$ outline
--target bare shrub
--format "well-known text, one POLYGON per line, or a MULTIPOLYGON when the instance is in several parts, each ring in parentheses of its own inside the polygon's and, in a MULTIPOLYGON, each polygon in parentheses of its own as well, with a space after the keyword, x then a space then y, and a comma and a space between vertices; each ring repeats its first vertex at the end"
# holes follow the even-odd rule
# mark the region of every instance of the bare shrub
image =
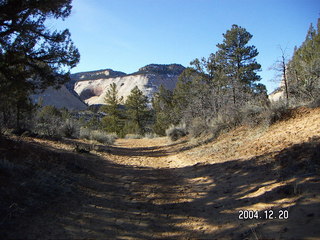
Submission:
POLYGON ((79 136, 79 127, 76 123, 76 122, 70 119, 67 119, 61 129, 62 134, 66 137, 71 138, 75 138, 79 136))
POLYGON ((118 137, 117 133, 113 132, 114 133, 108 133, 108 137, 109 136, 113 138, 115 139, 113 140, 118 139, 118 137))
POLYGON ((241 113, 242 123, 254 127, 252 126, 256 126, 264 122, 265 120, 264 114, 267 110, 266 108, 258 104, 252 103, 254 102, 250 102, 243 107, 242 107, 240 111, 241 113))
POLYGON ((228 123, 226 122, 226 118, 225 118, 220 114, 215 118, 211 120, 209 125, 210 131, 214 138, 218 137, 222 132, 230 129, 230 127, 228 123))
POLYGON ((151 139, 159 137, 156 133, 155 133, 149 132, 151 133, 146 133, 144 136, 144 138, 151 139))
POLYGON ((108 134, 102 131, 98 130, 93 130, 91 133, 91 140, 95 140, 101 143, 108 144, 110 145, 114 143, 115 139, 115 136, 111 134, 108 134))
POLYGON ((267 111, 265 115, 265 119, 268 124, 271 125, 286 118, 287 117, 289 117, 290 113, 290 109, 284 101, 279 101, 272 103, 270 107, 267 111))
POLYGON ((81 127, 80 130, 79 136, 81 139, 94 140, 99 142, 102 143, 110 145, 114 143, 114 142, 117 137, 116 133, 110 133, 110 134, 100 130, 93 130, 89 128, 87 128, 81 127))
POLYGON ((309 107, 314 108, 320 107, 320 95, 312 101, 309 105, 309 107))
POLYGON ((105 132, 98 130, 91 130, 87 128, 81 128, 80 131, 80 138, 97 141, 101 143, 108 144, 113 144, 116 138, 116 135, 114 134, 108 134, 105 132))
POLYGON ((177 126, 173 126, 173 125, 168 129, 166 130, 166 134, 172 141, 176 141, 182 137, 186 136, 187 135, 187 131, 186 126, 185 124, 180 124, 177 126))
POLYGON ((82 127, 80 128, 80 132, 79 136, 81 139, 85 139, 90 140, 90 136, 91 130, 88 128, 82 127))
POLYGON ((208 132, 208 125, 205 120, 205 119, 198 117, 193 119, 192 118, 191 124, 189 128, 189 130, 190 134, 194 137, 199 137, 200 135, 208 132))

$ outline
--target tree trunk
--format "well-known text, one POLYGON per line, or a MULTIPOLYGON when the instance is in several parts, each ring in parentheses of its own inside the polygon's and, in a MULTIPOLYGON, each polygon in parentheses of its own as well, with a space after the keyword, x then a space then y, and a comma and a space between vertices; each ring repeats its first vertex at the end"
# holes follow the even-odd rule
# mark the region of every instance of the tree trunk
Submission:
POLYGON ((285 58, 283 54, 282 57, 282 65, 283 75, 285 86, 286 102, 287 107, 289 104, 289 97, 288 88, 288 84, 286 74, 286 67, 285 58))

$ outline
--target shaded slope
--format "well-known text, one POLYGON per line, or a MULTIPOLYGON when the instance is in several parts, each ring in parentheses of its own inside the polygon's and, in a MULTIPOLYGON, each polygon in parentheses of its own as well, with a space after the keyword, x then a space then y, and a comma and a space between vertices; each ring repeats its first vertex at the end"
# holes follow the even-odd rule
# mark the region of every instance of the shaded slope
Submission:
POLYGON ((50 105, 54 106, 61 109, 62 108, 66 108, 69 110, 84 110, 88 107, 87 106, 78 96, 74 94, 70 91, 64 85, 57 89, 50 87, 43 92, 43 93, 32 95, 31 98, 33 102, 37 103, 41 101, 43 106, 50 105))

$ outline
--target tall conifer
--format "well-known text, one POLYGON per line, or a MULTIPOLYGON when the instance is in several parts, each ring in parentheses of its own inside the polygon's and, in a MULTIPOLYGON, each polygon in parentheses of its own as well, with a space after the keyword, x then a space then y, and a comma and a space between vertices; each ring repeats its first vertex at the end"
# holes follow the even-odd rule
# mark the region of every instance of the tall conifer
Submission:
POLYGON ((261 65, 256 62, 256 58, 258 54, 256 47, 252 45, 248 45, 248 42, 251 40, 252 36, 246 29, 241 27, 237 25, 233 25, 231 29, 226 32, 223 36, 223 43, 217 45, 218 49, 217 55, 221 60, 224 65, 224 69, 230 81, 229 85, 232 89, 232 98, 235 105, 237 101, 237 93, 245 91, 246 92, 251 92, 255 87, 255 82, 261 79, 257 72, 261 69, 261 65))

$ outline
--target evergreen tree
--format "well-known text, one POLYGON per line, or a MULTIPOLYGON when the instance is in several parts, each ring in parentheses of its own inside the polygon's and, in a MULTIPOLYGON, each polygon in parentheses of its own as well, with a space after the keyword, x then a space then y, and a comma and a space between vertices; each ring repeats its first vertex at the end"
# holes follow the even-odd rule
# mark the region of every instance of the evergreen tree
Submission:
POLYGON ((154 94, 154 97, 152 101, 152 105, 155 112, 155 122, 153 128, 155 133, 159 134, 160 135, 165 135, 165 132, 173 122, 172 119, 173 97, 173 93, 169 90, 165 89, 162 84, 159 88, 158 92, 154 94))
POLYGON ((235 105, 238 97, 240 97, 239 93, 250 93, 255 87, 255 82, 260 80, 260 76, 256 73, 261 69, 261 65, 257 63, 255 58, 258 54, 256 47, 252 45, 250 46, 247 45, 253 36, 243 28, 233 24, 232 29, 223 34, 224 39, 222 44, 217 44, 218 49, 217 57, 224 66, 224 70, 230 82, 228 85, 230 85, 232 89, 232 98, 235 105))
POLYGON ((126 125, 126 131, 129 133, 134 133, 141 134, 145 132, 145 127, 149 120, 149 112, 147 107, 148 101, 147 97, 143 95, 143 93, 137 86, 132 89, 132 90, 125 103, 127 120, 128 120, 127 124, 126 125))
POLYGON ((115 83, 112 83, 107 91, 106 95, 105 100, 106 105, 102 107, 101 111, 104 111, 107 115, 102 119, 102 123, 104 127, 104 129, 108 132, 115 132, 119 135, 122 135, 122 130, 124 125, 122 112, 120 109, 120 105, 122 101, 122 97, 118 98, 118 92, 117 87, 115 83))
POLYGON ((200 107, 211 111, 211 114, 207 115, 208 117, 213 114, 216 115, 224 104, 228 104, 226 96, 230 95, 228 87, 229 82, 225 67, 226 65, 223 59, 216 53, 211 53, 208 58, 202 58, 201 62, 197 59, 191 62, 191 66, 192 66, 199 76, 201 76, 201 80, 196 81, 197 85, 193 80, 193 85, 192 87, 193 93, 192 95, 197 97, 196 101, 200 107), (197 95, 197 91, 199 92, 197 95))
POLYGON ((306 38, 301 47, 297 48, 294 53, 292 60, 288 64, 288 78, 289 92, 296 98, 301 100, 306 101, 314 100, 318 98, 320 94, 320 19, 318 19, 317 31, 311 24, 307 34, 306 38))
POLYGON ((254 58, 259 54, 254 46, 248 46, 248 42, 253 36, 244 29, 234 24, 231 29, 224 34, 224 39, 222 44, 217 44, 218 51, 212 54, 207 58, 196 59, 190 63, 191 67, 186 69, 179 77, 173 97, 173 114, 176 118, 172 120, 176 124, 183 121, 192 134, 197 136, 210 127, 213 119, 223 118, 231 124, 238 124, 237 114, 239 107, 253 98, 262 102, 266 100, 266 89, 264 85, 255 83, 261 79, 257 74, 261 67, 254 58))
POLYGON ((193 68, 186 68, 183 72, 179 77, 175 88, 173 94, 173 100, 172 121, 175 125, 179 123, 183 117, 186 109, 192 101, 191 88, 192 90, 192 82, 196 80, 195 79, 197 75, 193 68))
MULTIPOLYGON (((35 0, 5 0, 0 2, 0 90, 1 94, 0 99, 0 105, 3 115, 6 115, 8 106, 15 109, 17 116, 20 112, 19 106, 23 102, 27 105, 29 95, 40 89, 44 89, 50 86, 58 86, 65 82, 69 79, 69 70, 77 64, 79 60, 79 52, 74 46, 70 38, 70 34, 68 30, 60 31, 50 31, 45 25, 45 21, 49 18, 59 19, 64 19, 70 15, 71 9, 71 0, 47 0, 43 1, 35 0), (16 95, 12 99, 10 95, 16 95)), ((19 116, 17 117, 17 125, 19 125, 19 116)))

